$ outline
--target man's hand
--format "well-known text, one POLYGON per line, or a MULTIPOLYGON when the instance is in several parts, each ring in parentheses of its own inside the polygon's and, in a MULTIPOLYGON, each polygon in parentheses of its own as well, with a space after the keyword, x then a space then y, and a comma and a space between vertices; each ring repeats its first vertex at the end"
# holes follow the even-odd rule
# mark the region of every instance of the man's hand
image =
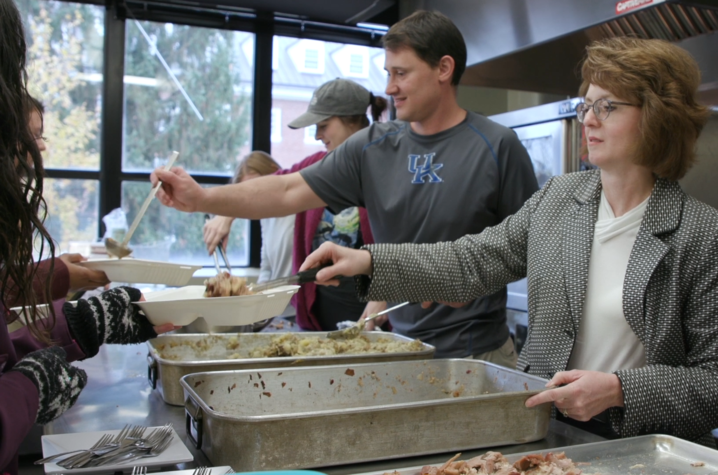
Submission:
POLYGON ((92 289, 106 285, 110 282, 104 271, 90 269, 76 264, 88 260, 80 254, 73 253, 71 254, 63 254, 58 257, 68 268, 70 283, 70 290, 73 292, 92 289))
POLYGON ((229 235, 234 218, 220 216, 216 216, 205 223, 203 229, 203 238, 210 256, 212 254, 217 246, 221 244, 226 251, 226 249, 229 235))
POLYGON ((581 421, 587 421, 610 407, 624 407, 622 386, 617 376, 613 374, 594 371, 574 370, 557 373, 545 386, 549 388, 556 388, 544 391, 526 400, 526 407, 531 407, 548 402, 553 402, 557 409, 565 416, 581 421))
POLYGON ((154 187, 158 181, 162 181, 162 186, 158 191, 156 196, 163 205, 185 212, 192 212, 199 211, 206 194, 206 190, 199 185, 185 170, 179 167, 172 167, 169 171, 162 168, 155 169, 150 176, 151 183, 154 187))
MULTIPOLYGON (((365 309, 360 318, 360 320, 366 319, 370 314, 375 313, 381 312, 387 308, 387 301, 369 301, 366 306, 365 309)), ((378 317, 366 323, 365 330, 370 331, 382 326, 388 319, 388 314, 378 317)))

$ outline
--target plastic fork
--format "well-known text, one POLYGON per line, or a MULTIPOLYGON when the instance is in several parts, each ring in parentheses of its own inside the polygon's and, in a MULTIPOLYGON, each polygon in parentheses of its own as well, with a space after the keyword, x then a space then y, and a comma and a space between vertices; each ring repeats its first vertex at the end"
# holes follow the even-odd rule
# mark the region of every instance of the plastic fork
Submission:
POLYGON ((146 475, 147 473, 147 466, 134 466, 132 471, 132 475, 146 475))

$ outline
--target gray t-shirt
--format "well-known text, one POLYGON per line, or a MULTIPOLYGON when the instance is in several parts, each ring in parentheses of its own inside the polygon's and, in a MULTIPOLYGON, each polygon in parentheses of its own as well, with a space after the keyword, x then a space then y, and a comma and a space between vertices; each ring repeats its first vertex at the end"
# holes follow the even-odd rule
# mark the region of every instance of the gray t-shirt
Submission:
MULTIPOLYGON (((376 243, 430 243, 457 239, 467 234, 480 233, 485 227, 495 225, 518 210, 538 188, 530 158, 513 131, 469 111, 466 120, 453 128, 428 136, 414 133, 407 122, 376 123, 356 133, 322 160, 300 172, 312 190, 336 212, 350 206, 364 206, 367 210, 376 243)), ((504 290, 474 301, 458 310, 438 304, 424 311, 417 303, 391 313, 391 324, 397 332, 436 345, 436 357, 464 357, 498 349, 508 338, 505 309, 506 294, 504 290)))

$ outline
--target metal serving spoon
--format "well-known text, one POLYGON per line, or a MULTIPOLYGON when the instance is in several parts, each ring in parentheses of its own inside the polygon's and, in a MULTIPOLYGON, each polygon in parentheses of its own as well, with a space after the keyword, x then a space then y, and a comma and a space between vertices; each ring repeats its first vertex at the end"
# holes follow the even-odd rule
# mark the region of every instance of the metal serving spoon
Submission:
POLYGON ((364 329, 366 322, 374 319, 382 315, 384 315, 392 311, 411 303, 407 301, 379 312, 370 314, 366 319, 359 320, 356 325, 342 330, 333 331, 328 333, 327 337, 331 339, 352 339, 358 337, 364 329))
MULTIPOLYGON (((133 250, 128 247, 130 239, 148 208, 150 203, 156 194, 163 182, 159 181, 151 190, 134 220, 129 230, 125 235, 122 244, 109 237, 105 239, 105 246, 108 253, 115 256, 120 259, 131 254, 133 250)), ((163 169, 169 170, 179 155, 179 152, 174 151, 163 169)))

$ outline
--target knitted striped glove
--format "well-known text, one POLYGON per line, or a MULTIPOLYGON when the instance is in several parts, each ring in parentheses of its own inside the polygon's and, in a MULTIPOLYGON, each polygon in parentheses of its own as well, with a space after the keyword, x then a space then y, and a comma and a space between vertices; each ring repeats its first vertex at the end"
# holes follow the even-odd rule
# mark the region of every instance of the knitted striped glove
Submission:
POLYGON ((91 357, 97 354, 101 345, 105 343, 127 344, 144 342, 157 336, 153 326, 139 308, 130 303, 141 299, 141 292, 137 289, 129 287, 117 287, 85 300, 65 303, 63 309, 73 336, 87 357, 91 357))
POLYGON ((20 372, 34 383, 38 390, 39 396, 39 405, 36 422, 44 425, 57 418, 72 406, 76 401, 81 391, 87 383, 87 376, 84 370, 74 367, 67 362, 65 350, 58 347, 51 347, 32 352, 27 355, 14 366, 10 371, 20 372))

